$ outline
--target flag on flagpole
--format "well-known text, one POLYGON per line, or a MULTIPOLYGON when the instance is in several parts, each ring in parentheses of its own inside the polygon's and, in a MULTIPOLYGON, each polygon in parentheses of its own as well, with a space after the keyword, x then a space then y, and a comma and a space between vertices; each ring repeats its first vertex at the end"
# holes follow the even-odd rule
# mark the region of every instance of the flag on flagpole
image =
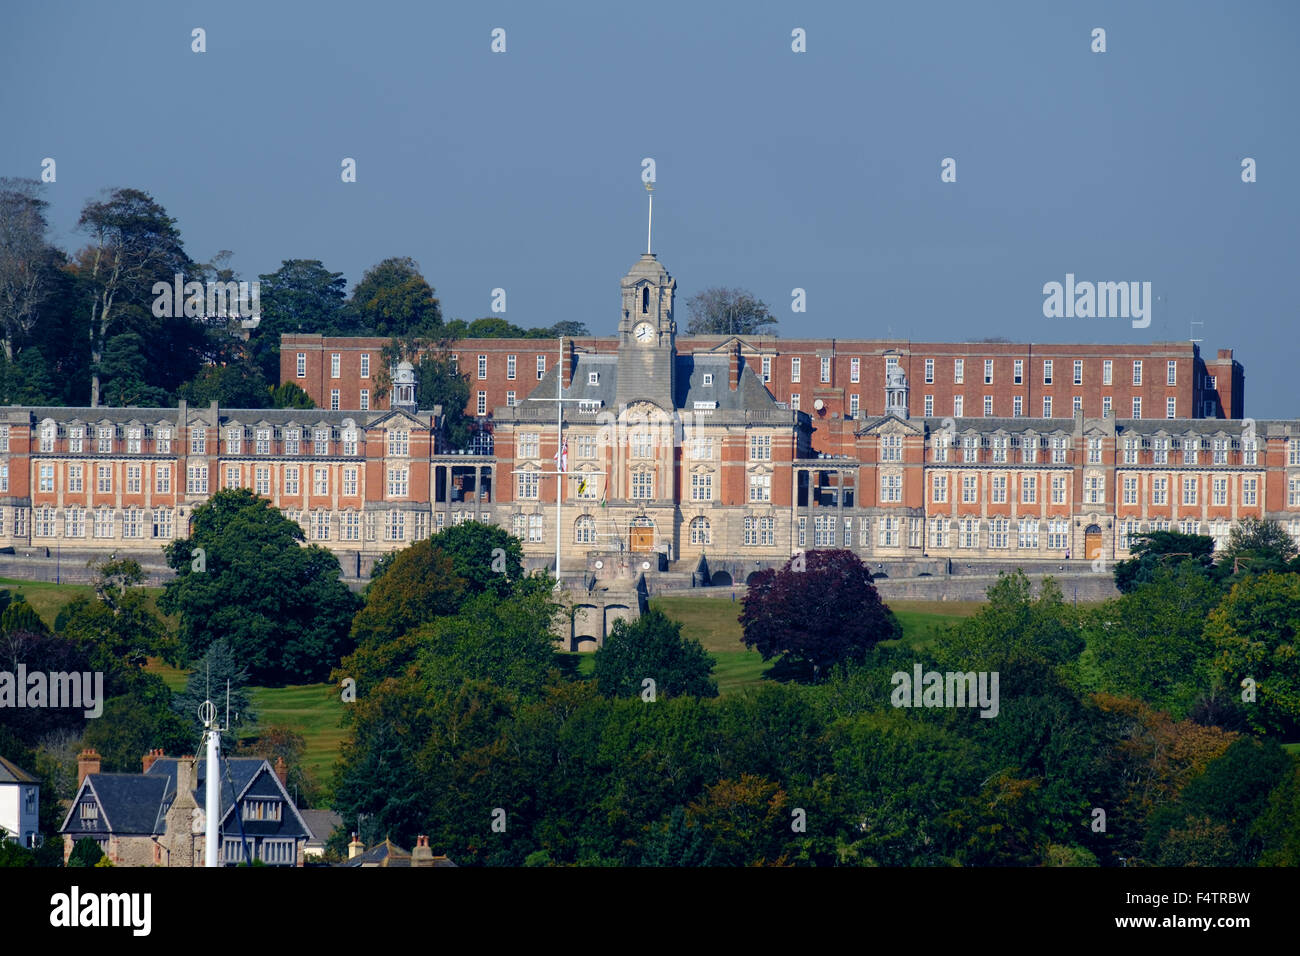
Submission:
POLYGON ((579 497, 583 497, 586 495, 587 485, 587 481, 586 477, 581 477, 580 480, 577 493, 579 497))
POLYGON ((562 473, 567 472, 568 449, 568 442, 566 437, 562 443, 561 449, 554 458, 557 463, 557 470, 562 473))

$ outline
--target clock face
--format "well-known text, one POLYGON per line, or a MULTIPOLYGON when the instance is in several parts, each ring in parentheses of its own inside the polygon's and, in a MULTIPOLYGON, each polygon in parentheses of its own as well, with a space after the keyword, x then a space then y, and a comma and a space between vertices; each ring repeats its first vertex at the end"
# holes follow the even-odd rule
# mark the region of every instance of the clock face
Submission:
POLYGON ((654 328, 649 322, 641 322, 633 330, 633 334, 637 342, 644 345, 653 342, 654 338, 654 328))

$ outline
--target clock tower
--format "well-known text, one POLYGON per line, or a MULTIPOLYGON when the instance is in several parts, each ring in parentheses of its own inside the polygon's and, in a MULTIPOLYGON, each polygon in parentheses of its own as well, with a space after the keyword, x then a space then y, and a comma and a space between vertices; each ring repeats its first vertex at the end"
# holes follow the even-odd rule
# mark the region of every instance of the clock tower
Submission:
POLYGON ((635 401, 650 401, 672 415, 674 408, 675 337, 676 325, 673 316, 673 300, 677 284, 653 253, 646 252, 621 280, 622 313, 619 325, 618 371, 616 401, 620 409, 635 401))

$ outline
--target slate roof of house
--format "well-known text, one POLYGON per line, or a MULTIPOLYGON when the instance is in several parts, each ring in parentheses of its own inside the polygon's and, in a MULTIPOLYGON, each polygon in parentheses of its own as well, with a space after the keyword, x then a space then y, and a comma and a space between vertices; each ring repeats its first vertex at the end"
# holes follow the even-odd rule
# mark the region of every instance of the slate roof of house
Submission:
POLYGON ((378 866, 383 867, 409 867, 411 854, 387 839, 355 857, 344 862, 339 866, 348 867, 378 866))
POLYGON ((342 818, 338 813, 328 810, 315 810, 305 809, 299 811, 311 834, 308 843, 324 843, 335 829, 342 823, 342 818))
POLYGON ((39 781, 2 756, 0 756, 0 784, 24 784, 39 783, 39 781))
MULTIPOLYGON (((262 758, 222 758, 223 770, 228 770, 229 781, 223 777, 220 788, 221 817, 224 819, 235 797, 244 791, 265 762, 262 758), (235 792, 232 797, 231 783, 235 792)), ((162 757, 156 760, 144 776, 165 779, 167 783, 166 802, 169 806, 175 796, 175 787, 177 758, 162 757)), ((200 758, 196 763, 196 786, 192 793, 199 807, 205 804, 206 773, 206 760, 200 758)))

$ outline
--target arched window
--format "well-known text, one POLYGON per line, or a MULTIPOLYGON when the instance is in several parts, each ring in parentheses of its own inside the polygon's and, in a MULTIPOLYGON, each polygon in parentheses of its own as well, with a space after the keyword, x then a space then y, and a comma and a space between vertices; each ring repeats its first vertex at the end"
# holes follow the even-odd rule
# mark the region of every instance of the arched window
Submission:
POLYGON ((596 521, 591 515, 582 515, 577 518, 574 527, 574 542, 580 544, 594 544, 596 540, 596 521))
POLYGON ((648 314, 649 310, 649 290, 648 286, 643 286, 642 293, 642 310, 643 314, 648 314))
POLYGON ((693 519, 689 524, 690 542, 693 545, 710 545, 710 523, 707 518, 701 516, 693 519))

